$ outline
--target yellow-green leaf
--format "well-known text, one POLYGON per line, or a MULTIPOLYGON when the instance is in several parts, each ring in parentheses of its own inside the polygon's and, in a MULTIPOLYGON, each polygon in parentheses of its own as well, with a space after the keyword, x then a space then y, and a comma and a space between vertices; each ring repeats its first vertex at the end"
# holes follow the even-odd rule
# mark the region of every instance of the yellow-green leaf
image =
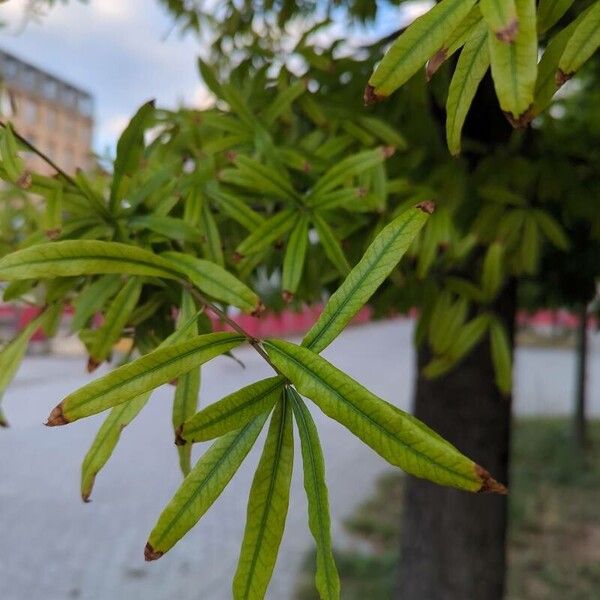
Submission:
POLYGON ((298 287, 302 276, 308 243, 308 227, 309 223, 308 218, 305 214, 301 214, 298 218, 290 235, 287 244, 284 257, 282 275, 282 290, 284 298, 288 301, 292 299, 298 287))
POLYGON ((494 367, 496 384, 501 391, 506 394, 510 393, 512 386, 512 370, 511 349, 508 337, 504 327, 497 319, 493 319, 490 324, 490 343, 492 358, 494 367))
POLYGON ((502 42, 507 43, 512 43, 515 39, 519 28, 515 0, 481 0, 479 4, 481 12, 485 21, 497 39, 502 42))
POLYGON ((446 107, 447 114, 446 121, 446 131, 448 147, 452 155, 459 154, 461 147, 461 133, 464 122, 478 87, 490 64, 487 26, 481 22, 473 31, 465 45, 460 55, 450 84, 446 107))
POLYGON ((344 253, 339 241, 326 221, 317 213, 313 213, 312 217, 312 221, 319 236, 319 240, 324 250, 327 257, 342 275, 347 275, 351 268, 344 253))
POLYGON ((190 340, 159 348, 148 354, 116 369, 67 396, 52 412, 47 424, 51 426, 62 425, 105 410, 158 387, 173 380, 182 374, 241 344, 245 338, 238 334, 223 332, 197 336, 190 340))
POLYGON ((239 428, 255 417, 270 410, 281 395, 285 379, 280 376, 274 376, 246 386, 208 406, 187 420, 184 424, 180 434, 183 439, 190 442, 200 442, 216 438, 239 428))
POLYGON ((264 598, 274 567, 283 533, 288 509, 294 450, 292 419, 292 407, 285 394, 281 399, 273 414, 261 458, 255 474, 248 501, 246 524, 237 570, 233 582, 233 599, 238 600, 256 600, 264 598))
POLYGON ((475 463, 449 447, 424 429, 416 426, 413 419, 405 419, 401 410, 391 408, 389 404, 376 396, 347 375, 310 350, 281 340, 268 340, 265 345, 270 358, 277 368, 290 379, 300 393, 314 401, 325 414, 341 423, 389 462, 418 477, 425 478, 437 483, 471 491, 480 491, 486 484, 475 463))
POLYGON ((396 266, 427 220, 428 212, 418 207, 406 211, 397 217, 380 232, 365 252, 359 263, 355 266, 335 293, 330 298, 323 312, 315 324, 306 335, 303 341, 304 346, 316 352, 322 351, 344 328, 360 310, 396 266))
POLYGON ((264 414, 257 417, 239 430, 227 434, 215 442, 196 464, 163 511, 150 535, 145 550, 145 557, 148 561, 158 559, 178 542, 200 519, 219 496, 236 472, 256 440, 268 415, 264 414))
POLYGON ((537 73, 537 40, 535 4, 535 0, 515 0, 519 25, 517 34, 513 42, 508 44, 499 40, 493 33, 489 33, 489 44, 492 74, 497 95, 502 109, 513 126, 518 127, 523 127, 530 121, 537 73))
POLYGON ((413 21, 391 46, 369 80, 368 95, 373 93, 377 97, 386 97, 406 82, 415 73, 438 51, 471 10, 475 2, 471 0, 442 0, 422 16, 413 21))

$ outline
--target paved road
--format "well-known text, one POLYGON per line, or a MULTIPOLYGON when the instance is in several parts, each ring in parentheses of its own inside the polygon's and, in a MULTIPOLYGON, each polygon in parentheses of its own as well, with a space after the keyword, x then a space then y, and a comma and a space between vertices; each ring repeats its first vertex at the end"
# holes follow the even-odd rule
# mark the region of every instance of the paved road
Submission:
MULTIPOLYGON (((81 359, 28 358, 4 401, 12 427, 0 433, 0 599, 5 600, 126 600, 139 597, 148 600, 218 600, 230 598, 230 583, 235 569, 244 522, 247 494, 258 457, 258 449, 252 452, 219 501, 192 532, 161 560, 150 564, 143 563, 143 546, 158 514, 180 482, 170 427, 170 388, 159 389, 135 422, 127 429, 111 462, 98 478, 92 504, 84 505, 78 498, 79 464, 101 420, 92 419, 61 428, 42 428, 41 423, 58 400, 87 381, 81 359)), ((326 353, 329 359, 380 395, 406 409, 409 403, 413 370, 410 323, 400 320, 357 327, 346 332, 326 353)), ((375 479, 389 467, 345 430, 318 412, 313 412, 322 437, 326 457, 336 543, 346 543, 342 522, 370 492, 375 479)), ((520 350, 517 357, 516 386, 516 409, 519 414, 568 413, 573 377, 573 361, 569 352, 552 350, 520 350)), ((299 566, 310 543, 300 466, 296 461, 288 524, 268 597, 279 600, 290 599, 299 566)), ((219 358, 203 369, 202 402, 207 404, 269 372, 253 352, 245 347, 236 353, 246 365, 245 371, 227 358, 219 358)), ((590 394, 593 414, 600 417, 600 338, 592 339, 590 394)))

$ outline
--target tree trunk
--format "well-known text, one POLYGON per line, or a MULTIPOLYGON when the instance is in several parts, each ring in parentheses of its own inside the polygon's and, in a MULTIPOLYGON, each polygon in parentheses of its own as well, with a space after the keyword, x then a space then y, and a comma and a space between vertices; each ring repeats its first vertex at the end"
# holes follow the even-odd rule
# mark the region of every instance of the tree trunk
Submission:
POLYGON ((579 321, 577 345, 576 390, 573 430, 575 446, 580 458, 583 459, 585 453, 586 437, 586 410, 587 356, 587 307, 585 303, 581 305, 579 316, 579 321))
MULTIPOLYGON (((402 533, 400 573, 395 597, 402 600, 499 600, 503 597, 506 559, 505 551, 507 516, 507 498, 502 496, 468 493, 442 487, 411 477, 407 482, 402 533)), ((499 482, 508 483, 511 415, 511 397, 503 396, 495 386, 493 367, 489 349, 487 336, 451 373, 432 381, 418 375, 414 405, 415 415, 441 434, 477 463, 485 467, 499 482)), ((494 308, 513 338, 516 306, 515 283, 511 282, 497 299, 494 308)), ((419 373, 431 357, 429 350, 424 346, 418 353, 419 373)))

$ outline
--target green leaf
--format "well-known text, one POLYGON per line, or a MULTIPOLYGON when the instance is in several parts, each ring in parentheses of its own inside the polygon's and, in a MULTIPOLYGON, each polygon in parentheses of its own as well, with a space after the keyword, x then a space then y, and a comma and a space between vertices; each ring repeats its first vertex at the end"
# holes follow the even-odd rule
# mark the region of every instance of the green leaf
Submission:
POLYGON ((62 425, 105 410, 158 387, 173 380, 181 375, 221 354, 226 352, 241 344, 244 340, 243 336, 236 334, 223 332, 197 336, 190 340, 163 347, 120 367, 83 387, 69 395, 52 411, 47 424, 51 426, 62 425))
POLYGON ((490 301, 494 299, 500 288, 503 278, 503 260, 504 250, 503 245, 498 242, 494 242, 488 248, 484 259, 482 272, 481 285, 484 301, 490 301))
POLYGON ((391 408, 389 404, 376 396, 350 377, 310 350, 281 340, 267 340, 265 346, 270 358, 277 368, 293 383, 300 393, 314 401, 325 414, 338 421, 389 462, 415 476, 425 478, 437 483, 471 491, 479 491, 483 483, 472 461, 442 443, 424 429, 416 426, 413 419, 404 418, 402 411, 391 408))
POLYGON ((252 209, 242 200, 233 194, 227 193, 220 190, 209 191, 209 195, 213 198, 222 212, 237 222, 248 231, 252 231, 264 223, 264 218, 252 209))
POLYGON ((468 14, 475 3, 473 0, 442 0, 426 13, 411 23, 405 31, 401 34, 388 51, 369 80, 370 91, 377 97, 386 97, 402 85, 425 64, 428 59, 436 53, 468 14))
POLYGON ((222 492, 236 472, 256 440, 268 415, 264 414, 257 417, 239 430, 227 434, 212 444, 208 451, 203 455, 183 482, 172 499, 163 511, 150 535, 145 550, 146 561, 156 560, 176 544, 202 517, 222 492))
POLYGON ((215 299, 237 307, 248 313, 259 312, 261 305, 260 298, 251 289, 222 267, 209 261, 197 258, 191 255, 175 252, 166 252, 160 255, 181 272, 200 290, 215 299))
POLYGON ((323 312, 315 324, 306 335, 302 344, 315 352, 321 352, 345 327, 359 311, 396 266, 422 228, 428 217, 428 213, 417 207, 406 211, 397 217, 380 232, 365 252, 359 263, 355 266, 335 293, 330 298, 323 312))
POLYGON ((537 72, 537 39, 535 5, 535 0, 515 0, 519 25, 517 34, 513 42, 508 44, 499 40, 490 32, 489 39, 489 44, 492 74, 497 95, 502 109, 513 126, 518 127, 524 127, 531 119, 532 115, 531 108, 533 103, 537 72))
POLYGON ((237 569, 233 583, 233 599, 238 600, 251 600, 264 598, 273 571, 284 529, 288 508, 294 449, 291 404, 284 394, 273 414, 261 458, 255 474, 248 501, 246 525, 237 569))
POLYGON ((218 97, 222 97, 222 92, 221 85, 218 80, 217 76, 211 65, 205 62, 200 58, 198 58, 198 66, 202 80, 213 94, 218 97))
POLYGON ((249 385, 208 406, 187 420, 184 424, 180 434, 183 439, 190 442, 200 442, 216 438, 239 428, 257 416, 270 410, 281 395, 285 379, 280 376, 274 376, 249 385))
POLYGON ((144 151, 144 133, 150 124, 155 114, 154 101, 150 101, 140 107, 120 137, 117 144, 116 155, 113 167, 113 175, 110 193, 110 206, 114 208, 117 201, 123 197, 123 182, 125 177, 133 175, 137 169, 144 151))
POLYGON ((366 171, 382 163, 390 154, 390 150, 385 148, 379 148, 372 150, 367 150, 348 157, 338 162, 320 177, 310 192, 308 197, 316 199, 320 196, 326 194, 345 182, 350 178, 357 176, 366 171))
POLYGON ((96 476, 108 461, 112 454, 120 438, 122 430, 134 419, 146 404, 151 393, 145 393, 131 400, 113 408, 98 431, 82 463, 81 480, 81 495, 84 502, 88 502, 93 488, 96 476))
POLYGON ((363 199, 367 192, 362 188, 355 187, 353 188, 340 189, 322 194, 308 199, 308 205, 320 210, 329 210, 342 207, 348 209, 363 199))
POLYGON ((563 79, 568 79, 593 55, 600 45, 600 1, 596 1, 591 7, 583 19, 579 22, 567 43, 559 62, 559 70, 557 76, 563 79))
POLYGON ((262 194, 266 194, 281 198, 281 197, 293 200, 297 199, 298 195, 293 188, 287 177, 283 176, 284 171, 271 166, 265 165, 258 161, 243 155, 238 155, 235 159, 235 163, 238 168, 240 173, 252 182, 252 188, 262 194))
POLYGON ((29 341, 36 331, 44 322, 47 315, 43 312, 33 319, 0 351, 0 401, 8 386, 14 377, 25 355, 29 341))
POLYGON ((512 371, 511 346, 504 327, 497 319, 492 319, 490 323, 490 344, 491 352, 495 373, 495 380, 498 387, 503 393, 508 394, 512 388, 512 371))
POLYGON ((543 33, 559 21, 559 20, 573 4, 574 0, 539 0, 538 4, 537 21, 538 32, 543 33))
POLYGON ((317 213, 313 213, 312 220, 318 234, 320 242, 324 250, 326 255, 339 272, 343 275, 347 275, 351 269, 340 243, 326 221, 317 213))
POLYGON ((270 125, 276 121, 282 114, 289 110, 294 101, 304 93, 306 89, 306 82, 300 79, 282 91, 278 93, 274 100, 267 106, 262 114, 262 117, 266 123, 270 125))
POLYGON ((262 225, 255 229, 236 249, 236 253, 240 258, 247 255, 256 254, 266 249, 275 242, 284 236, 294 225, 296 219, 297 211, 292 209, 284 209, 265 221, 262 225))
POLYGON ((539 266, 540 250, 540 240, 538 224, 534 218, 531 216, 524 221, 520 250, 520 264, 523 272, 530 274, 535 274, 539 266))
POLYGON ((122 283, 122 278, 118 275, 103 275, 85 288, 74 301, 75 312, 71 324, 71 331, 75 332, 83 328, 94 315, 102 309, 107 301, 116 294, 121 287, 122 283))
POLYGON ((565 251, 569 249, 570 244, 566 234, 561 224, 546 211, 542 209, 532 209, 537 223, 545 236, 555 247, 565 251))
POLYGON ((0 259, 0 280, 11 280, 37 278, 47 279, 57 277, 115 273, 120 274, 162 277, 176 279, 181 276, 167 261, 149 251, 135 246, 113 242, 85 240, 68 240, 37 245, 17 251, 0 259))
POLYGON ((204 238, 203 246, 205 255, 209 260, 221 266, 225 264, 220 233, 209 204, 203 197, 202 202, 202 214, 199 226, 204 238))
POLYGON ((19 155, 17 142, 11 125, 7 124, 1 131, 0 140, 0 156, 2 159, 3 166, 9 178, 13 183, 17 183, 23 175, 24 163, 23 159, 19 155))
POLYGON ((62 186, 59 186, 45 197, 46 209, 44 216, 44 230, 48 239, 55 239, 60 235, 62 227, 62 221, 63 199, 64 191, 62 186))
POLYGON ((282 278, 282 287, 284 299, 290 301, 297 290, 299 284, 302 276, 308 243, 308 227, 309 223, 307 215, 300 215, 292 231, 288 240, 284 256, 282 278))
POLYGON ((167 238, 194 243, 200 243, 202 235, 200 230, 194 226, 189 224, 182 219, 166 216, 145 215, 133 217, 128 224, 133 231, 150 230, 167 238))
POLYGON ((374 135, 383 142, 399 150, 405 150, 407 147, 407 143, 405 139, 397 129, 387 124, 384 120, 374 117, 362 117, 358 120, 361 126, 370 133, 374 135))
POLYGON ((485 21, 497 39, 502 42, 507 43, 512 43, 515 39, 519 28, 515 0, 481 0, 479 4, 481 12, 485 21))
POLYGON ((490 64, 487 26, 481 22, 473 31, 460 55, 450 84, 446 107, 447 114, 446 123, 446 132, 449 149, 452 155, 460 154, 462 128, 469 109, 478 87, 490 64))
POLYGON ((95 368, 105 360, 111 352, 114 345, 122 336, 123 330, 138 302, 141 293, 142 287, 141 281, 135 277, 129 279, 115 297, 105 314, 102 326, 95 332, 94 341, 90 349, 89 368, 95 368))
POLYGON ((323 455, 316 426, 305 404, 293 388, 288 388, 293 400, 292 405, 301 443, 304 478, 304 486, 308 502, 308 510, 309 526, 316 543, 316 571, 315 584, 322 600, 338 600, 340 595, 340 581, 333 554, 329 508, 328 493, 325 477, 325 468, 323 455))

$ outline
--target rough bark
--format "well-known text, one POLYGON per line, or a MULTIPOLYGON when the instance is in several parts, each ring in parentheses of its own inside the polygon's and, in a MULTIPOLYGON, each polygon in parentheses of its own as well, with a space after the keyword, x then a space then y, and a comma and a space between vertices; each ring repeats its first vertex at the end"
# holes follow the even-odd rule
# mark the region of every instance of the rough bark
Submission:
MULTIPOLYGON (((407 482, 401 544, 401 565, 395 597, 404 600, 499 600, 503 597, 506 560, 505 550, 507 515, 507 498, 500 496, 472 494, 438 486, 410 477, 407 482)), ((432 381, 418 375, 414 404, 415 414, 478 463, 484 466, 501 482, 508 483, 511 412, 511 398, 502 395, 496 387, 488 340, 484 339, 451 373, 432 381)), ((513 336, 516 302, 514 281, 499 295, 494 308, 513 336)), ((430 359, 429 350, 425 347, 418 351, 419 372, 430 359)))

